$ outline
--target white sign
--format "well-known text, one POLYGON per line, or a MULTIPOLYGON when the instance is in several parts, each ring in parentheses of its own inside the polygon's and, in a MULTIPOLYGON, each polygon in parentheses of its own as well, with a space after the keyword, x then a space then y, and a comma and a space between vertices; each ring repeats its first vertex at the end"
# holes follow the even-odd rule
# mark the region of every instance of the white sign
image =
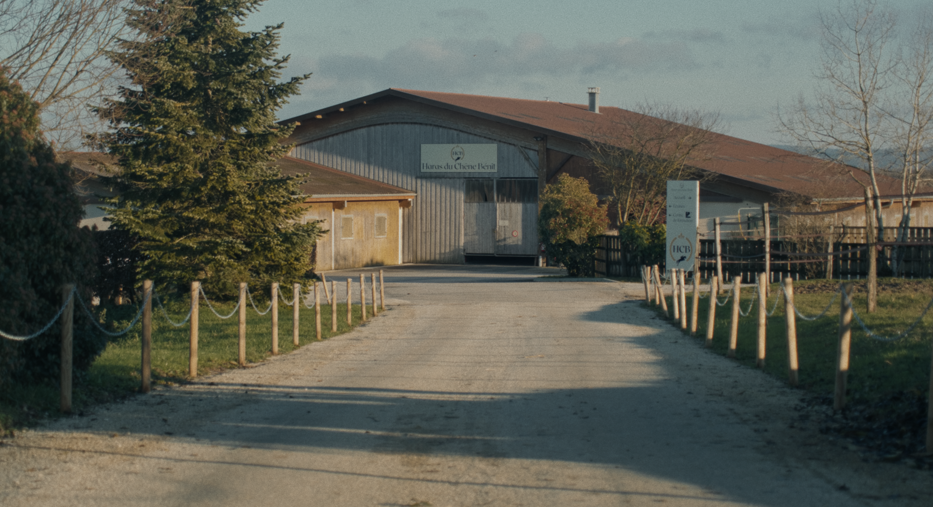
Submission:
POLYGON ((421 144, 421 172, 497 172, 497 144, 421 144))
POLYGON ((684 269, 690 271, 694 270, 697 246, 697 233, 699 209, 699 181, 667 181, 666 249, 665 264, 667 269, 684 269))

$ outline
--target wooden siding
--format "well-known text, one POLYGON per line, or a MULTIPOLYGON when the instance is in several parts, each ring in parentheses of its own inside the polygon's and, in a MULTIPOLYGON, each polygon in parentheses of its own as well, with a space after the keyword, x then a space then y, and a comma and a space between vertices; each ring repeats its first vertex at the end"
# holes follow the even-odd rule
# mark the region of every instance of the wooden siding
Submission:
MULTIPOLYGON (((407 263, 462 263, 464 259, 463 244, 463 207, 464 179, 469 178, 537 178, 537 154, 534 150, 522 148, 451 128, 421 124, 379 124, 356 129, 299 145, 292 150, 291 156, 392 185, 415 191, 417 195, 411 207, 403 211, 403 261, 407 263), (469 144, 498 143, 498 173, 420 173, 421 144, 469 144)), ((524 231, 523 236, 534 234, 534 228, 530 231, 524 231)))
POLYGON ((316 251, 316 271, 325 271, 367 266, 398 265, 398 248, 399 242, 398 231, 399 201, 382 201, 349 202, 344 210, 333 210, 332 203, 319 203, 307 204, 303 214, 304 220, 320 219, 326 221, 321 225, 330 231, 319 239, 316 251), (342 225, 345 217, 352 217, 352 239, 343 239, 342 225), (375 227, 377 216, 384 216, 386 220, 385 236, 377 238, 375 227), (330 224, 332 210, 334 215, 334 224, 330 224))

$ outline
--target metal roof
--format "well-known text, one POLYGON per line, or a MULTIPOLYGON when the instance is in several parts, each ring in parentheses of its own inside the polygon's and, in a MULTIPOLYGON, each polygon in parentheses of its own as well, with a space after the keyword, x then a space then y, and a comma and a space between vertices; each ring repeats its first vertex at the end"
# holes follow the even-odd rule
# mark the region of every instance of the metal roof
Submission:
MULTIPOLYGON (((709 151, 713 156, 688 162, 691 166, 717 174, 725 180, 772 193, 789 192, 820 199, 863 199, 863 187, 852 178, 868 183, 868 174, 861 170, 790 151, 714 132, 709 151), (845 170, 853 175, 841 174, 845 170)), ((585 144, 591 140, 592 132, 626 123, 626 117, 644 120, 644 115, 616 107, 600 106, 599 113, 590 112, 587 105, 548 101, 518 99, 451 93, 390 89, 282 121, 286 123, 295 121, 306 122, 388 97, 395 97, 502 123, 585 144)), ((900 180, 878 174, 881 195, 887 197, 900 195, 900 180)), ((664 121, 650 117, 648 121, 664 121)))

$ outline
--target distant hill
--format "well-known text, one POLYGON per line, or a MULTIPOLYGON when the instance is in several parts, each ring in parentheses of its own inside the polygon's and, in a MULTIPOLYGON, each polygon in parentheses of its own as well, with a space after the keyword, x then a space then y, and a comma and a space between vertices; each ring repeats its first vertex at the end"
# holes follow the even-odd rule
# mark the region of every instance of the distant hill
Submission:
MULTIPOLYGON (((883 171, 890 168, 898 172, 900 165, 900 158, 898 154, 892 150, 879 150, 876 154, 876 169, 883 171)), ((813 155, 807 148, 794 145, 772 145, 773 147, 790 151, 806 155, 813 155)), ((867 167, 862 159, 850 156, 846 156, 842 158, 844 163, 867 170, 867 167)), ((829 153, 833 158, 837 158, 841 151, 837 150, 829 153)))

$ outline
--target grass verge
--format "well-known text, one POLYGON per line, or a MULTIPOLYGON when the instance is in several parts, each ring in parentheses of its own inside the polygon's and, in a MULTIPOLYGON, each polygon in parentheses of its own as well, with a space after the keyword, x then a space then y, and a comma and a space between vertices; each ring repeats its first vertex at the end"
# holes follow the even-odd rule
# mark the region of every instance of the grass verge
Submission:
MULTIPOLYGON (((799 387, 807 394, 798 410, 808 406, 816 408, 820 431, 840 435, 853 443, 865 459, 872 461, 904 462, 923 469, 933 468, 933 456, 925 452, 926 419, 931 370, 931 346, 933 311, 928 312, 916 329, 905 337, 894 341, 879 341, 869 336, 853 320, 850 363, 847 379, 847 405, 843 411, 832 411, 838 341, 839 297, 829 305, 838 284, 825 281, 795 281, 795 304, 803 315, 814 316, 829 308, 824 316, 813 321, 796 318, 798 353, 799 387)), ((854 283, 853 307, 870 330, 882 336, 893 336, 905 330, 918 319, 933 297, 933 281, 880 280, 877 312, 867 314, 864 282, 854 283)), ((788 357, 783 292, 778 284, 773 284, 766 309, 771 310, 776 298, 781 298, 775 311, 767 320, 765 372, 786 381, 788 377, 788 357)), ((757 349, 757 308, 754 285, 742 289, 741 310, 750 310, 747 317, 740 317, 735 360, 749 367, 756 367, 757 349)), ((712 350, 723 355, 727 354, 732 308, 731 296, 724 292, 719 301, 730 300, 717 308, 712 350)), ((696 340, 705 341, 710 297, 700 299, 696 340)), ((804 410, 800 415, 803 421, 811 416, 804 410)), ((692 311, 692 297, 687 297, 688 308, 692 311)), ((662 315, 661 306, 652 306, 662 315)), ((673 302, 667 297, 669 309, 673 302)))
MULTIPOLYGON (((76 414, 93 405, 125 398, 137 392, 140 386, 141 324, 137 325, 126 334, 112 340, 87 372, 75 372, 73 406, 76 414)), ((60 388, 56 381, 38 385, 8 384, 0 395, 0 437, 15 433, 15 429, 33 425, 41 419, 58 415, 60 388)), ((174 328, 165 318, 158 306, 154 304, 151 357, 152 383, 158 385, 174 385, 188 381, 189 347, 189 324, 174 328)), ((198 376, 238 367, 238 326, 237 315, 222 321, 201 301, 199 313, 198 376)), ((261 316, 249 305, 247 311, 246 355, 247 363, 260 362, 271 355, 271 313, 261 316)), ((337 332, 331 331, 331 306, 322 304, 322 340, 345 333, 360 324, 360 305, 353 305, 351 325, 346 321, 346 304, 337 304, 337 332)), ((278 343, 279 354, 286 354, 298 348, 293 345, 292 309, 279 302, 278 343)), ((115 331, 125 328, 137 313, 138 307, 125 305, 101 311, 102 321, 107 328, 115 331)), ((299 347, 316 341, 315 310, 301 307, 299 317, 299 347)), ((164 301, 169 316, 178 323, 190 310, 187 301, 164 301)), ((234 309, 235 303, 212 303, 219 314, 226 315, 234 309)), ((372 319, 371 304, 367 311, 367 317, 372 319)), ((265 310, 269 301, 259 307, 265 310)))
MULTIPOLYGON (((891 342, 881 342, 870 337, 853 321, 850 367, 848 375, 848 394, 851 400, 873 401, 897 391, 913 390, 926 393, 929 387, 933 314, 931 310, 917 328, 905 338, 891 342)), ((838 342, 839 302, 838 296, 826 314, 813 322, 796 318, 800 387, 818 394, 833 393, 838 342)), ((869 315, 865 310, 866 294, 857 284, 852 298, 855 309, 869 328, 879 335, 894 335, 904 330, 919 317, 933 296, 933 282, 921 284, 913 281, 900 285, 897 280, 882 280, 889 290, 879 293, 877 311, 869 315)), ((766 357, 764 371, 779 378, 788 379, 788 364, 785 309, 780 285, 772 284, 766 308, 770 311, 776 298, 782 298, 773 315, 767 319, 766 357)), ((795 283, 795 303, 800 312, 808 316, 818 315, 828 306, 837 285, 822 281, 801 281, 795 283)), ((740 317, 735 360, 754 368, 757 355, 757 302, 747 317, 740 317)), ((730 296, 726 305, 717 307, 712 350, 723 355, 727 352, 732 309, 730 296)), ((705 341, 710 298, 704 296, 699 303, 697 339, 705 341)), ((755 298, 755 286, 746 286, 742 288, 741 309, 745 312, 755 298)), ((692 296, 688 293, 687 306, 692 309, 692 296)), ((719 302, 728 298, 724 292, 719 302)))

